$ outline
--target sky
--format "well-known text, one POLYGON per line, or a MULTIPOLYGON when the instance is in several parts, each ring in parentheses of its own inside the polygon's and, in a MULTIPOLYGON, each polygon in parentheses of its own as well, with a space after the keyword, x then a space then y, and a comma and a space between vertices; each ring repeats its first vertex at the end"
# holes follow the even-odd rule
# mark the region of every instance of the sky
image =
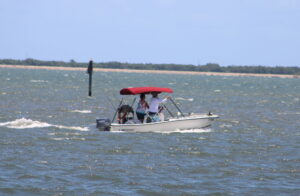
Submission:
POLYGON ((32 58, 42 60, 55 60, 85 62, 92 59, 97 62, 115 61, 133 63, 168 63, 202 65, 209 63, 217 63, 222 66, 235 65, 293 66, 300 66, 300 0, 295 0, 0 0, 0 59, 21 59, 32 58))

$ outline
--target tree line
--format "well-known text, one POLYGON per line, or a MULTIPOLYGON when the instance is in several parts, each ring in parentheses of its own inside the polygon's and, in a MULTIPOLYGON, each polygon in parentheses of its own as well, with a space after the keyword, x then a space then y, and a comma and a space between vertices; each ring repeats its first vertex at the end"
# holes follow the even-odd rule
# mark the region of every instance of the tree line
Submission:
MULTIPOLYGON (((121 69, 127 69, 150 70, 165 70, 184 71, 207 72, 213 72, 236 73, 247 73, 270 74, 279 74, 300 75, 300 67, 288 67, 278 66, 274 67, 264 66, 238 66, 234 65, 230 66, 221 66, 215 63, 208 63, 204 65, 196 65, 186 64, 188 65, 180 64, 163 64, 141 63, 134 63, 112 62, 94 62, 94 67, 104 68, 121 69)), ((0 59, 0 64, 11 65, 22 65, 45 66, 70 67, 87 67, 88 62, 77 62, 74 60, 70 60, 69 62, 59 61, 46 61, 29 58, 24 60, 6 59, 0 59)))

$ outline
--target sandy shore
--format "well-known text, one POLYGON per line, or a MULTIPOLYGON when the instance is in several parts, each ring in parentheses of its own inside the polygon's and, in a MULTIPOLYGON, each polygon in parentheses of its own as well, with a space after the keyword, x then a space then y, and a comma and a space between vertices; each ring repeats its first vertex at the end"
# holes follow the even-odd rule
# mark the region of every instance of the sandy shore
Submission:
MULTIPOLYGON (((139 73, 143 73, 164 74, 177 74, 196 75, 200 75, 221 76, 231 76, 252 77, 269 77, 290 78, 300 78, 300 75, 293 75, 273 74, 258 74, 238 73, 230 73, 210 72, 202 72, 182 71, 177 71, 157 70, 144 70, 124 69, 118 69, 98 68, 94 68, 94 71, 105 72, 118 72, 139 73)), ((55 70, 59 70, 80 71, 86 71, 87 69, 88 68, 70 67, 63 67, 43 66, 38 66, 18 65, 0 65, 0 68, 6 68, 27 69, 38 69, 55 70)))

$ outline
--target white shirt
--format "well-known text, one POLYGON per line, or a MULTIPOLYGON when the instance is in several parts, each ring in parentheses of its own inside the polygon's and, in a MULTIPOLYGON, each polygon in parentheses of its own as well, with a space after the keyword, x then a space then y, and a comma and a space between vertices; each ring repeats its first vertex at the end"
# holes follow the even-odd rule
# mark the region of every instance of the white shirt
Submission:
POLYGON ((158 108, 160 103, 163 103, 167 101, 167 98, 163 99, 158 98, 156 97, 152 97, 150 101, 149 110, 147 111, 151 112, 156 113, 158 112, 158 108))

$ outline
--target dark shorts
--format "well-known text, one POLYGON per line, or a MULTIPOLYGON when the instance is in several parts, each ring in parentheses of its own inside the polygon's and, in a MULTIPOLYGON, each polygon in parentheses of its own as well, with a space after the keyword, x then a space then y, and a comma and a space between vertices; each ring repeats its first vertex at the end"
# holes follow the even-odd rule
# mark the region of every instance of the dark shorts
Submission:
POLYGON ((136 113, 138 120, 140 120, 142 123, 144 120, 144 118, 146 114, 142 113, 136 113))

